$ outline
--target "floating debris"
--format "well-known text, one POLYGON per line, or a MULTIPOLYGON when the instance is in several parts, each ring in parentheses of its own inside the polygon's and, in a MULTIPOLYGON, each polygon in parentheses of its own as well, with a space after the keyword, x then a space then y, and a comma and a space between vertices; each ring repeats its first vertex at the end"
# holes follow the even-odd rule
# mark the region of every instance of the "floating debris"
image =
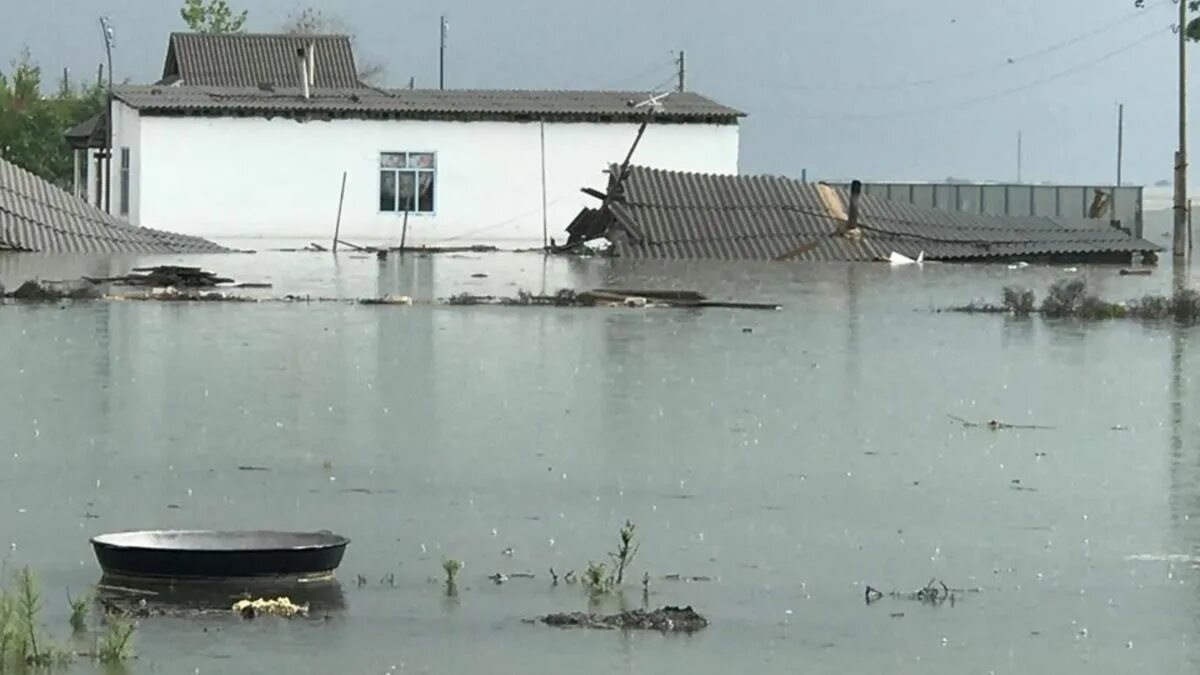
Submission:
POLYGON ((11 292, 0 296, 11 299, 26 302, 57 302, 64 299, 75 300, 91 300, 100 298, 101 294, 90 288, 78 286, 65 282, 37 281, 26 281, 11 292))
POLYGON ((244 599, 237 602, 232 606, 232 611, 246 619, 252 619, 264 615, 288 618, 307 615, 309 611, 309 605, 295 605, 287 596, 274 599, 244 599))
POLYGON ((965 428, 987 428, 994 431, 998 430, 1015 429, 1042 430, 1053 430, 1055 427, 1040 425, 1020 425, 1007 423, 994 419, 983 422, 974 422, 952 415, 947 415, 948 418, 960 424, 965 428))
POLYGON ((519 291, 516 296, 477 295, 465 292, 435 301, 417 301, 408 295, 390 294, 379 297, 344 298, 289 294, 275 297, 256 297, 229 292, 225 289, 271 288, 271 284, 257 283, 234 284, 231 279, 222 278, 196 268, 159 267, 155 268, 137 268, 147 273, 107 278, 86 277, 77 282, 26 282, 16 290, 0 297, 27 302, 55 302, 66 299, 89 300, 266 303, 333 303, 372 306, 411 306, 415 305, 533 307, 686 308, 715 308, 779 310, 781 305, 769 303, 709 301, 698 293, 687 291, 636 291, 645 295, 634 295, 629 291, 596 290, 592 291, 560 290, 550 295, 519 291), (114 290, 111 286, 128 286, 136 290, 114 290), (97 288, 103 284, 109 287, 103 292, 97 288))
POLYGON ((668 574, 663 576, 662 579, 666 581, 674 581, 690 583, 707 582, 711 582, 715 580, 709 576, 688 576, 675 573, 676 574, 668 574))
POLYGON ((414 302, 412 298, 406 295, 394 294, 390 294, 379 298, 364 298, 359 300, 358 303, 364 305, 395 305, 412 306, 414 302))
POLYGON ((869 585, 865 588, 865 601, 867 605, 872 605, 886 597, 897 599, 915 601, 933 605, 940 605, 949 601, 952 607, 960 596, 967 593, 979 593, 983 589, 957 589, 948 587, 943 581, 933 577, 923 588, 910 592, 893 591, 886 594, 879 590, 869 585))
POLYGON ((698 631, 710 625, 708 620, 689 606, 683 608, 667 606, 653 611, 633 610, 607 615, 594 614, 581 612, 553 614, 540 618, 541 623, 554 627, 611 630, 649 630, 663 632, 675 632, 690 633, 698 631))

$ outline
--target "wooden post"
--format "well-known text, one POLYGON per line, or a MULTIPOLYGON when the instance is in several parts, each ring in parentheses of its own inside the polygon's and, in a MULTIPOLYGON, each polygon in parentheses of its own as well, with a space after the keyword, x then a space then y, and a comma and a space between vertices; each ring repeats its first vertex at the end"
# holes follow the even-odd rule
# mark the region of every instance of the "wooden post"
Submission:
POLYGON ((1187 165, 1188 161, 1187 150, 1187 101, 1186 94, 1187 80, 1186 73, 1187 21, 1188 2, 1180 0, 1178 32, 1179 45, 1178 68, 1179 144, 1175 156, 1175 163, 1173 255, 1177 262, 1186 261, 1187 253, 1186 239, 1187 209, 1187 165))
POLYGON ((407 208, 404 212, 402 228, 402 234, 400 246, 400 252, 402 256, 406 245, 406 238, 409 215, 409 211, 407 208))
POLYGON ((439 60, 439 90, 445 90, 445 58, 446 48, 447 26, 444 14, 440 20, 440 37, 439 60))
POLYGON ((548 230, 547 182, 546 181, 546 155, 545 124, 543 119, 540 124, 541 164, 541 186, 542 208, 543 232, 543 251, 547 250, 549 245, 548 230))
POLYGON ((345 191, 348 172, 344 171, 341 183, 341 187, 336 221, 335 226, 335 231, 332 244, 332 251, 336 254, 338 247, 340 232, 340 225, 342 218, 345 191))

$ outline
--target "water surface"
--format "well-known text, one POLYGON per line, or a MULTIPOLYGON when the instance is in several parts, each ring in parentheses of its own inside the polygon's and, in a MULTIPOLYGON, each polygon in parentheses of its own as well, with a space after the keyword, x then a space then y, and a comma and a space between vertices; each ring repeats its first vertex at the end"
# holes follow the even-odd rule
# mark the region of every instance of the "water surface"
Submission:
MULTIPOLYGON (((78 594, 100 578, 86 539, 101 532, 140 528, 331 529, 354 539, 340 573, 342 604, 307 621, 246 623, 230 618, 144 620, 130 672, 699 672, 1176 672, 1199 665, 1200 460, 1195 373, 1197 330, 1131 321, 1090 324, 934 313, 931 309, 977 298, 994 299, 1008 282, 1043 289, 1053 279, 1075 273, 1114 300, 1168 287, 1168 277, 1122 278, 1111 268, 1082 269, 928 266, 649 264, 505 254, 394 259, 265 253, 189 259, 240 280, 276 283, 265 295, 362 296, 397 292, 428 300, 463 291, 498 294, 601 286, 697 288, 717 298, 782 303, 782 311, 397 307, 364 307, 346 303, 189 305, 121 302, 0 307, 0 422, 7 438, 0 461, 0 533, 9 566, 29 565, 42 576, 50 632, 66 636, 65 588, 78 594), (711 628, 691 637, 559 631, 521 622, 544 612, 586 610, 589 601, 577 586, 550 587, 547 568, 580 570, 607 555, 625 518, 635 521, 642 544, 632 572, 651 574, 651 604, 693 604, 711 619, 711 628), (933 578, 978 591, 940 608, 891 598, 866 607, 864 588, 912 591, 933 578), (447 598, 438 581, 444 556, 465 561, 457 598, 447 598), (1050 430, 964 428, 947 417, 1052 426, 1050 430), (493 585, 487 575, 529 571, 538 578, 493 585), (674 573, 714 579, 690 584, 660 579, 674 573)), ((0 282, 124 271, 131 262, 0 256, 0 282)), ((626 601, 641 605, 636 582, 626 601)))

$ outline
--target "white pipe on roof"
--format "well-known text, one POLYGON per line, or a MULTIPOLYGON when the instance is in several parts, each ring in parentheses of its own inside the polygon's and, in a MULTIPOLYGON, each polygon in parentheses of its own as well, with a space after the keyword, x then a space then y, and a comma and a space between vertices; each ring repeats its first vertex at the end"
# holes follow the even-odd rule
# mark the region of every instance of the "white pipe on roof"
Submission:
POLYGON ((315 87, 315 42, 309 42, 306 46, 306 54, 308 73, 308 85, 311 87, 315 87))
POLYGON ((297 52, 301 83, 304 98, 309 100, 310 96, 309 71, 307 54, 306 53, 307 49, 302 49, 297 52))

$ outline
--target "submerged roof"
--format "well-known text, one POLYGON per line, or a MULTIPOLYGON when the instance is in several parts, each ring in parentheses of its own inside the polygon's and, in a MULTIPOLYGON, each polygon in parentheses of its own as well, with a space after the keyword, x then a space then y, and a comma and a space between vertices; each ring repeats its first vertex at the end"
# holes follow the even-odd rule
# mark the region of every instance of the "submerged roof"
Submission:
POLYGON ((98 209, 0 157, 0 251, 8 250, 53 253, 201 253, 226 252, 224 248, 204 239, 133 226, 98 209))
MULTIPOLYGON (((344 117, 355 118, 476 120, 483 119, 581 121, 641 121, 647 113, 634 105, 648 97, 644 92, 598 91, 558 91, 315 89, 307 100, 297 89, 268 89, 257 87, 156 86, 120 86, 114 92, 118 99, 145 114, 215 116, 344 117)), ((744 114, 695 93, 685 92, 670 95, 662 101, 663 109, 655 114, 655 120, 666 122, 697 122, 731 124, 744 114)))
POLYGON ((314 45, 315 76, 316 86, 324 88, 361 88, 366 86, 359 81, 350 38, 340 35, 229 34, 175 33, 170 36, 162 82, 201 86, 234 87, 256 87, 265 84, 281 87, 302 87, 298 53, 309 44, 314 45))
MULTIPOLYGON (((1085 257, 1089 255, 1159 251, 1157 246, 1097 220, 1069 220, 1041 217, 998 217, 935 210, 863 195, 860 202, 859 230, 853 237, 840 234, 847 222, 833 211, 818 185, 772 176, 703 175, 632 167, 618 194, 610 203, 609 238, 613 241, 616 255, 632 258, 762 260, 823 260, 860 261, 884 259, 893 251, 915 259, 922 251, 928 259, 971 260, 1045 256, 1085 257)), ((824 187, 844 205, 849 201, 845 190, 824 187)))

